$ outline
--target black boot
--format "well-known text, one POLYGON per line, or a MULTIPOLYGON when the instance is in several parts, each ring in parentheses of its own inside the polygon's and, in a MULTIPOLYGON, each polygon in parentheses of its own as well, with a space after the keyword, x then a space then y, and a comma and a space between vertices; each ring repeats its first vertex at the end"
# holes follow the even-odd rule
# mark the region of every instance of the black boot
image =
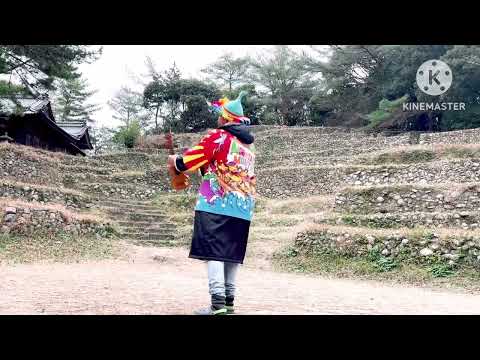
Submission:
POLYGON ((234 313, 234 297, 232 296, 227 296, 226 299, 225 308, 227 309, 227 313, 230 314, 234 313))

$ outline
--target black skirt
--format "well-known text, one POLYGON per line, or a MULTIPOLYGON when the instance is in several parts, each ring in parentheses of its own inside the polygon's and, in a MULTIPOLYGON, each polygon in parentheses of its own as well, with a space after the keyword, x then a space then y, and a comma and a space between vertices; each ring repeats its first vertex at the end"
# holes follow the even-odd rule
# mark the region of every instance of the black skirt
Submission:
POLYGON ((195 212, 193 237, 189 257, 202 260, 212 260, 237 263, 243 264, 248 240, 250 221, 238 218, 200 211, 195 212))

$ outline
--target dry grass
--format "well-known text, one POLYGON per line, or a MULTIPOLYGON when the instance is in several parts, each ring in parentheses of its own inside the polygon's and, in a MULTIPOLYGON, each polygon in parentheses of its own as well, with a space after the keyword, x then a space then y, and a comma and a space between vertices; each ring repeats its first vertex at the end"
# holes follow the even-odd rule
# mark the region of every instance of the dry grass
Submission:
POLYGON ((320 211, 325 211, 331 209, 334 203, 334 199, 333 196, 327 195, 322 195, 320 196, 312 196, 308 198, 291 198, 287 200, 269 200, 266 204, 266 215, 268 216, 282 214, 302 214, 317 213, 320 211))
POLYGON ((137 140, 136 147, 142 149, 167 149, 168 143, 165 134, 161 134, 163 135, 156 135, 142 136, 137 140))
POLYGON ((12 151, 20 156, 24 157, 29 160, 46 162, 53 163, 51 162, 57 163, 64 160, 67 157, 72 157, 74 156, 65 153, 59 152, 54 152, 40 149, 24 145, 19 144, 5 143, 0 143, 0 152, 5 151, 12 151))
POLYGON ((117 258, 122 254, 120 245, 117 240, 110 238, 99 238, 92 236, 75 236, 70 234, 63 233, 54 235, 42 234, 38 234, 28 237, 15 236, 8 234, 0 234, 0 262, 5 264, 20 263, 56 262, 69 263, 90 260, 97 260, 113 258, 117 258))

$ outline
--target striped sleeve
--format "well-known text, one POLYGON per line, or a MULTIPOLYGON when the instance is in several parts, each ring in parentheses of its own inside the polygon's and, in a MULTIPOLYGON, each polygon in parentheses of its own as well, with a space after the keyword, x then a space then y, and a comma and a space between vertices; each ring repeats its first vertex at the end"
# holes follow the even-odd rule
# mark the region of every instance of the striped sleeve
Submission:
POLYGON ((175 161, 176 170, 180 172, 188 172, 192 173, 211 162, 216 152, 221 148, 227 137, 225 132, 220 130, 214 130, 206 136, 196 145, 184 152, 183 156, 177 156, 176 163, 175 161))

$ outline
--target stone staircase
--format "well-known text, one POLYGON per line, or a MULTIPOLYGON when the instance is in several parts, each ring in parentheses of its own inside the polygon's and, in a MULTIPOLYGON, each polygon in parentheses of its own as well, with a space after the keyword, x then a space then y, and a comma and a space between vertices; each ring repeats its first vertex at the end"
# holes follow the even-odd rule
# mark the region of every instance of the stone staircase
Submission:
POLYGON ((129 152, 118 154, 102 155, 91 158, 92 165, 101 162, 102 166, 100 170, 95 172, 95 166, 83 167, 85 171, 76 173, 70 187, 89 195, 93 200, 94 208, 103 213, 116 225, 122 239, 137 245, 150 246, 173 246, 177 244, 177 230, 175 225, 160 207, 154 204, 153 199, 160 194, 170 192, 169 179, 165 167, 167 154, 151 154, 140 152, 129 152))
POLYGON ((120 199, 106 199, 97 201, 97 205, 113 219, 120 231, 120 234, 124 239, 139 245, 170 246, 175 245, 175 232, 176 228, 174 224, 168 221, 168 217, 164 212, 160 210, 149 201, 130 200, 120 199))

